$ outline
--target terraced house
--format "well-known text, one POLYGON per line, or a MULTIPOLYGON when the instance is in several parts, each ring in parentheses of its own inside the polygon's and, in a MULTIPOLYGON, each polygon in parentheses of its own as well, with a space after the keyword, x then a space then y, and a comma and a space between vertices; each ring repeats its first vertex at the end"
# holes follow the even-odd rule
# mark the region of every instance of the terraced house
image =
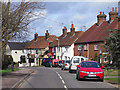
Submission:
POLYGON ((65 60, 70 60, 74 55, 74 42, 84 33, 81 31, 75 31, 74 25, 72 23, 70 30, 70 32, 67 32, 67 28, 65 26, 62 30, 62 32, 63 32, 61 36, 59 36, 57 40, 56 40, 52 43, 51 43, 49 47, 49 51, 51 54, 53 58, 65 60))
POLYGON ((108 35, 110 32, 109 33, 108 29, 118 29, 120 26, 120 22, 118 22, 118 18, 116 18, 118 15, 117 8, 112 8, 112 10, 113 11, 109 12, 109 19, 110 20, 106 21, 106 17, 108 17, 103 13, 105 12, 100 12, 99 16, 98 14, 97 17, 97 23, 96 23, 93 25, 86 31, 85 32, 75 43, 75 51, 74 55, 76 56, 80 55, 78 56, 83 56, 88 58, 89 59, 93 59, 95 58, 95 54, 98 55, 99 59, 99 62, 102 63, 108 63, 107 56, 106 57, 107 53, 106 51, 105 53, 105 50, 103 46, 104 42, 105 44, 105 39, 108 35))
POLYGON ((38 35, 36 32, 34 35, 34 39, 27 43, 25 49, 26 49, 27 57, 28 55, 29 66, 36 66, 41 64, 41 59, 44 58, 48 58, 49 48, 50 47, 48 47, 50 43, 51 43, 55 40, 56 40, 57 37, 54 35, 49 35, 49 33, 47 29, 45 35, 46 36, 38 36, 38 35))

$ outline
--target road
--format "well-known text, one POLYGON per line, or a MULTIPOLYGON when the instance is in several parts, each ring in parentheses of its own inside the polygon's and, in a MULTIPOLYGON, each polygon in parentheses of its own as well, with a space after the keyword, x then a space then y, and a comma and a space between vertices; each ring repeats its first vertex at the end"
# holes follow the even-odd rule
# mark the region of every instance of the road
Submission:
POLYGON ((88 80, 80 81, 76 80, 76 73, 69 73, 68 70, 64 70, 64 71, 59 68, 55 68, 43 67, 33 67, 32 69, 36 70, 35 71, 23 84, 21 84, 20 88, 63 88, 67 90, 69 90, 69 88, 96 88, 94 89, 99 88, 113 88, 109 90, 116 90, 112 85, 105 82, 101 82, 96 80, 88 80))

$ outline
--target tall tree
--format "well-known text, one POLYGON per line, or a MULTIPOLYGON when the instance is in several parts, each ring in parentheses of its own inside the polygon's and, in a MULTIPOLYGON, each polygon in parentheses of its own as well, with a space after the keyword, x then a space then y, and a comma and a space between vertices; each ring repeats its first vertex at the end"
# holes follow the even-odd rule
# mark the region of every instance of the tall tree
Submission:
MULTIPOLYGON (((106 38, 106 42, 105 47, 106 51, 109 52, 108 57, 112 60, 113 64, 118 64, 119 61, 120 63, 120 30, 118 29, 111 29, 108 31, 112 32, 108 35, 110 36, 106 38)), ((118 27, 119 27, 119 26, 118 25, 118 27)))
POLYGON ((24 0, 21 2, 10 2, 11 1, 9 0, 9 2, 3 2, 2 3, 2 43, 3 41, 2 46, 2 60, 4 60, 4 57, 6 46, 9 40, 14 39, 20 39, 18 40, 22 39, 22 40, 26 38, 27 34, 29 33, 28 26, 30 23, 34 21, 39 19, 41 15, 43 15, 45 14, 40 12, 43 12, 41 11, 45 9, 45 4, 42 3, 44 2, 30 2, 30 0, 26 2, 24 2, 24 0))

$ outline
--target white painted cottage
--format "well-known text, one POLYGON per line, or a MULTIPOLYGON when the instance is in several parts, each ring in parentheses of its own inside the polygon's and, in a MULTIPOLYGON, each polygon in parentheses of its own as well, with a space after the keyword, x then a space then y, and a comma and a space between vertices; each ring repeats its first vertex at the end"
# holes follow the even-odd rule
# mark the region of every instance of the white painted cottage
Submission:
POLYGON ((48 51, 51 51, 51 54, 55 57, 57 58, 55 59, 69 60, 74 56, 74 42, 85 32, 79 31, 75 31, 74 25, 72 23, 70 30, 70 32, 67 32, 67 28, 65 27, 64 26, 63 33, 57 40, 56 40, 52 43, 51 43, 49 48, 51 49, 48 51))
POLYGON ((24 50, 24 48, 26 44, 26 42, 9 42, 6 47, 6 55, 12 55, 14 63, 15 62, 16 63, 21 62, 25 62, 23 63, 19 63, 19 67, 24 66, 26 66, 27 61, 27 57, 26 50, 24 50))

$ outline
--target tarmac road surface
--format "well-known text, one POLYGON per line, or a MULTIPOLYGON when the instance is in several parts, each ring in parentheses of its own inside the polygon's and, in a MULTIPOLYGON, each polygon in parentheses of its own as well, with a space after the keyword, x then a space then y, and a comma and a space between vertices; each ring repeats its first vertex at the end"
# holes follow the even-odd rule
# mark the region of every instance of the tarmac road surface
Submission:
POLYGON ((26 80, 24 80, 26 81, 22 83, 24 84, 21 84, 20 88, 63 88, 67 90, 71 89, 72 88, 89 88, 87 89, 91 88, 91 90, 94 90, 92 89, 96 90, 96 88, 100 89, 101 88, 103 90, 103 89, 106 90, 118 90, 116 89, 112 86, 112 85, 105 82, 103 82, 95 80, 88 80, 80 81, 76 80, 76 73, 69 73, 68 70, 64 70, 64 71, 59 68, 55 68, 43 67, 33 67, 31 68, 35 70, 35 72, 26 80))

